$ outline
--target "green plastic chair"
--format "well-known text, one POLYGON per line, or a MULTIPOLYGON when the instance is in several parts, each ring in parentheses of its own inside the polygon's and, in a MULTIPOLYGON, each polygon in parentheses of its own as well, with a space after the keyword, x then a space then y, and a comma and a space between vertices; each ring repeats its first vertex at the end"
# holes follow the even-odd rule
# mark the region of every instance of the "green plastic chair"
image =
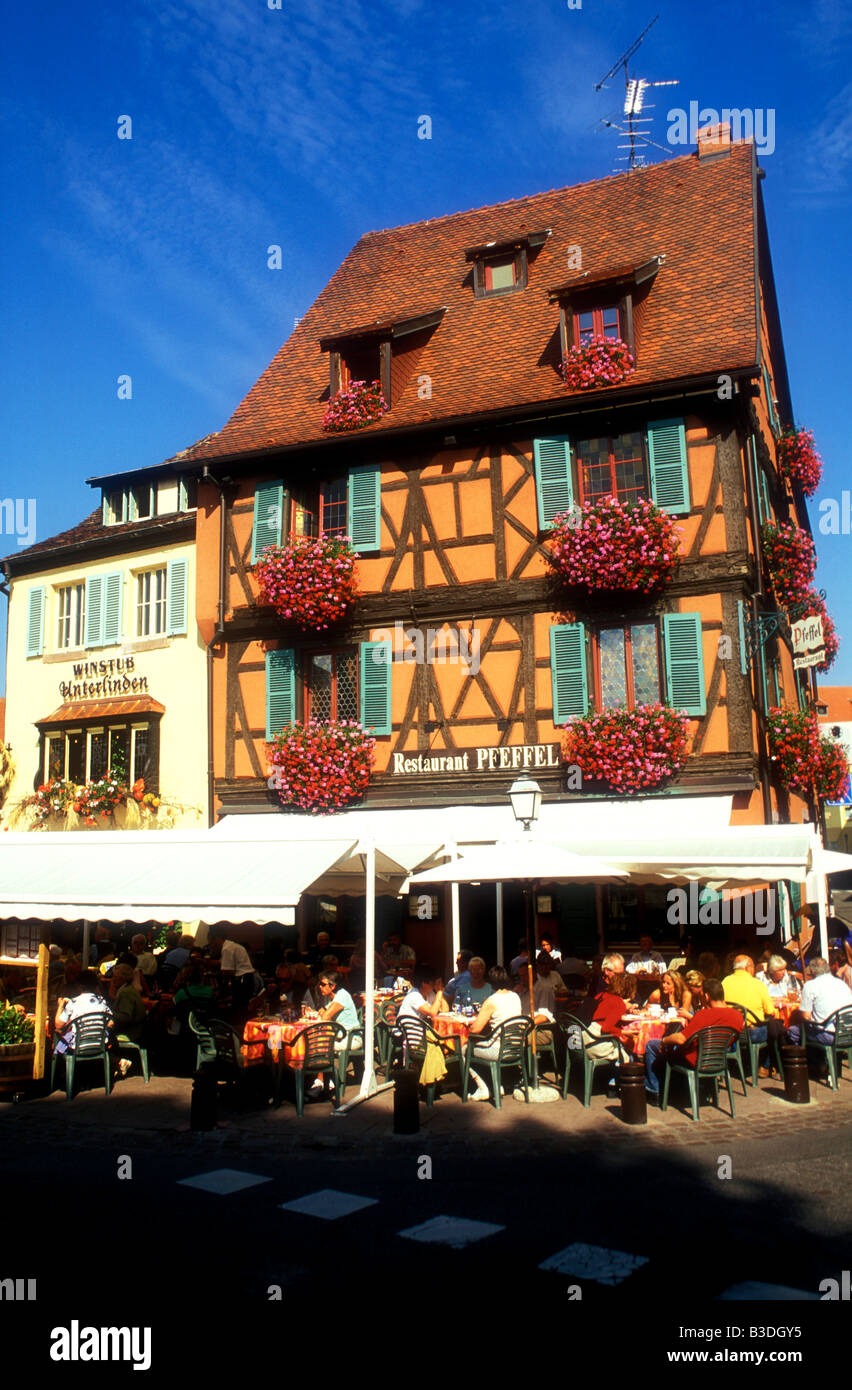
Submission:
POLYGON ((340 1103, 340 1076, 338 1066, 338 1056, 335 1052, 335 1043, 345 1038, 347 1032, 334 1021, 323 1021, 311 1025, 302 1031, 300 1037, 304 1043, 304 1057, 300 1066, 294 1066, 284 1061, 284 1048, 281 1049, 276 1075, 274 1105, 280 1105, 281 1084, 285 1068, 291 1071, 294 1077, 297 1114, 301 1117, 304 1111, 305 1081, 306 1076, 330 1072, 336 1108, 340 1103))
MULTIPOLYGON (((58 1054, 54 1051, 51 1067, 51 1092, 54 1088, 56 1068, 60 1056, 64 1056, 65 1069, 66 1099, 72 1100, 76 1063, 101 1060, 104 1068, 104 1083, 107 1096, 111 1093, 110 1059, 108 1051, 110 1015, 102 1012, 91 1012, 72 1019, 69 1025, 73 1031, 73 1046, 63 1054, 58 1054)), ((54 1036, 54 1044, 60 1035, 54 1036)), ((62 1033, 67 1030, 63 1026, 62 1033)))
MULTIPOLYGON (((750 1038, 748 1030, 752 1027, 761 1026, 765 1022, 745 1006, 725 1001, 724 1006, 734 1009, 744 1017, 745 1025, 738 1037, 737 1057, 747 1054, 752 1086, 756 1088, 758 1084, 758 1074, 759 1057, 762 1050, 766 1049, 768 1063, 773 1052, 778 1073, 783 1082, 783 1072, 780 1051, 777 1040, 766 1039, 762 1042, 755 1042, 750 1038)), ((739 1070, 742 1077, 742 1064, 740 1060, 739 1070)))
POLYGON ((821 1043, 807 1038, 807 1025, 803 1024, 803 1044, 810 1050, 821 1052, 828 1067, 830 1088, 836 1091, 839 1089, 839 1080, 842 1076, 843 1057, 852 1068, 852 1005, 846 1005, 837 1010, 831 1016, 818 1026, 820 1031, 827 1031, 829 1024, 834 1023, 834 1040, 830 1043, 821 1043))
POLYGON ((686 1075, 688 1081, 693 1120, 697 1122, 700 1118, 699 1081, 705 1078, 713 1081, 716 1107, 719 1102, 719 1081, 724 1080, 728 1092, 731 1109, 731 1119, 735 1118, 734 1096, 729 1067, 731 1044, 738 1039, 738 1032, 731 1028, 710 1025, 697 1031, 689 1041, 697 1041, 696 1065, 692 1067, 684 1063, 677 1063, 667 1056, 660 1109, 664 1112, 667 1108, 671 1073, 676 1072, 686 1075))
POLYGON ((520 1068, 525 1099, 529 1103, 528 1036, 534 1025, 531 1018, 525 1017, 513 1018, 497 1026, 487 1038, 470 1033, 465 1051, 462 1084, 462 1100, 466 1103, 468 1080, 472 1062, 479 1068, 485 1065, 490 1071, 495 1108, 501 1110, 501 1082, 503 1070, 510 1067, 520 1068), (499 1053, 495 1059, 478 1056, 475 1050, 478 1044, 491 1044, 499 1039, 499 1053))
POLYGON ((613 1035, 594 1035, 586 1024, 573 1014, 566 1012, 560 1017, 566 1038, 566 1059, 561 1098, 567 1099, 572 1069, 576 1063, 582 1061, 583 1069, 583 1106, 589 1109, 595 1071, 603 1067, 612 1067, 616 1061, 630 1062, 634 1059, 621 1042, 613 1035), (616 1059, 590 1056, 591 1049, 607 1041, 614 1043, 619 1051, 616 1059), (579 1030, 580 1047, 571 1047, 571 1031, 579 1030))
POLYGON ((119 1056, 130 1054, 131 1060, 138 1055, 145 1084, 148 1084, 150 1079, 147 1049, 125 1037, 118 1037, 116 1044, 119 1056))
POLYGON ((528 1041, 528 1067, 531 1075, 533 1067, 533 1038, 535 1038, 535 1051, 537 1071, 540 1076, 544 1074, 543 1062, 546 1057, 550 1058, 556 1083, 559 1084, 561 1078, 557 1050, 557 1037, 562 1035, 561 1024, 547 1022, 542 1024, 534 1024, 529 1032, 528 1041), (550 1035, 550 1041, 541 1042, 541 1035, 550 1035))
MULTIPOLYGON (((397 1019, 396 1030, 392 1042, 392 1059, 402 1070, 415 1070, 419 1076, 426 1058, 428 1044, 433 1043, 440 1047, 449 1040, 440 1038, 426 1019, 406 1016, 397 1019)), ((437 1082, 426 1084, 426 1103, 428 1108, 433 1105, 437 1082)), ((443 1053, 447 1062, 457 1061, 464 1072, 463 1061, 457 1050, 449 1054, 443 1053)))
POLYGON ((390 1067, 394 1049, 394 1040, 393 1036, 399 1007, 403 997, 402 995, 395 995, 381 1003, 376 1011, 376 1047, 379 1065, 387 1072, 390 1067))
POLYGON ((203 1065, 215 1061, 217 1056, 217 1050, 209 1019, 190 1010, 188 1017, 188 1021, 190 1029, 197 1039, 196 1054, 196 1072, 203 1065))
POLYGON ((365 1052, 363 1008, 358 1011, 360 1027, 347 1032, 343 1030, 346 1034, 346 1040, 344 1046, 336 1052, 338 1067, 339 1093, 341 1097, 345 1097, 346 1077, 350 1061, 354 1058, 364 1058, 365 1052))

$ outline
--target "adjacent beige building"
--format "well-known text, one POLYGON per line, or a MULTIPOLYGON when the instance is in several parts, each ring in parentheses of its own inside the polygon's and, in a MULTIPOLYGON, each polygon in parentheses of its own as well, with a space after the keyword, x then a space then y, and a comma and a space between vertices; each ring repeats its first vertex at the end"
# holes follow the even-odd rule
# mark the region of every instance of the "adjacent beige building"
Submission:
POLYGON ((208 824, 206 654, 195 623, 195 500, 187 484, 162 464, 150 470, 89 481, 103 493, 100 507, 77 526, 7 557, 3 563, 9 594, 7 653, 6 742, 12 749, 14 776, 2 813, 3 825, 20 829, 39 824, 39 809, 28 802, 39 787, 50 781, 64 807, 46 818, 48 829, 76 829, 93 822, 100 828, 198 828, 208 824), (132 793, 111 814, 86 818, 73 811, 74 789, 97 782, 111 771, 132 793))

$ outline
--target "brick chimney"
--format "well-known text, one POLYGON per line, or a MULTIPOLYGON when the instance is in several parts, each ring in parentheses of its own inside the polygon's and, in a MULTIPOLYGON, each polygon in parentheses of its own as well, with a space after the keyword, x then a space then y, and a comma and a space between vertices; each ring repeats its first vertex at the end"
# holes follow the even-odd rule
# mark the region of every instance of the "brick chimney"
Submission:
POLYGON ((730 123, 706 125, 697 131, 697 151, 699 159, 730 153, 732 143, 730 123))

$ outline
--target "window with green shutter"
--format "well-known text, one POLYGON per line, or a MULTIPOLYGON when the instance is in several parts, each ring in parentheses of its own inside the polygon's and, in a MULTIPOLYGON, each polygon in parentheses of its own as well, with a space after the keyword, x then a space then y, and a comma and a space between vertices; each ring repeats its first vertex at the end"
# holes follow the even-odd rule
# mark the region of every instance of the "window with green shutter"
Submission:
POLYGON ((651 494, 654 501, 661 509, 675 515, 687 513, 691 510, 688 462, 684 421, 680 419, 669 419, 654 422, 648 426, 648 459, 651 478, 651 494))
POLYGON ((770 378, 768 370, 765 364, 762 367, 762 377, 770 425, 776 436, 779 432, 779 422, 770 378))
POLYGON ((118 644, 122 637, 123 575, 120 571, 103 576, 103 598, 102 633, 99 645, 105 646, 118 644))
POLYGON ((745 600, 737 600, 738 618, 738 628, 740 659, 740 668, 742 676, 747 674, 750 665, 746 638, 747 627, 750 621, 750 614, 745 600))
POLYGON ((543 530, 551 528, 555 516, 573 507, 572 454, 571 445, 567 436, 548 439, 538 439, 534 441, 534 461, 539 529, 543 530))
POLYGON ((669 704, 675 709, 682 709, 694 717, 706 714, 706 697, 703 656, 701 613, 679 613, 663 615, 667 692, 669 704))
POLYGON ((26 635, 26 658, 42 656, 44 645, 45 591, 43 585, 30 590, 28 597, 28 611, 26 635))
POLYGON ((294 722, 296 708, 295 653, 294 649, 280 649, 266 653, 266 738, 268 742, 286 726, 294 722))
POLYGON ((86 619, 86 648, 94 648, 102 646, 103 603, 103 576, 88 576, 86 583, 85 611, 86 619))
POLYGON ((251 557, 251 564, 256 563, 268 546, 280 546, 282 538, 283 514, 285 494, 283 483, 279 481, 260 485, 255 489, 251 557))
POLYGON ((391 714, 391 678, 393 655, 392 643, 387 641, 368 641, 360 644, 359 674, 360 680, 359 721, 364 728, 379 736, 389 735, 392 731, 391 714))
POLYGON ((588 709, 588 686, 585 625, 580 623, 551 626, 550 632, 551 669, 553 698, 553 723, 560 726, 573 716, 584 716, 588 709))
POLYGON ((188 563, 185 558, 168 561, 167 602, 167 631, 169 636, 185 635, 187 630, 187 603, 188 563))
POLYGON ((351 469, 348 476, 348 511, 349 535, 354 549, 362 554, 380 550, 381 522, 380 481, 380 468, 372 464, 351 469))

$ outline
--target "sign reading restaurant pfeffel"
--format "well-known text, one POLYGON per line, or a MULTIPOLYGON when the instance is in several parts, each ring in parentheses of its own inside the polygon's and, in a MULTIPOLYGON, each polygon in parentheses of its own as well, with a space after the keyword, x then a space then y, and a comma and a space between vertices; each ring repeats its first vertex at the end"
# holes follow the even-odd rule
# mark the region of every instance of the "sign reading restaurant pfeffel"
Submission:
POLYGON ((61 681, 58 686, 60 697, 64 700, 117 696, 148 691, 148 677, 135 675, 135 658, 131 657, 110 659, 75 664, 73 670, 76 681, 61 681))
POLYGON ((394 753, 391 771, 395 775, 430 775, 453 772, 485 772, 561 766, 560 746, 556 744, 516 745, 500 747, 480 747, 439 754, 427 753, 410 754, 394 753))

